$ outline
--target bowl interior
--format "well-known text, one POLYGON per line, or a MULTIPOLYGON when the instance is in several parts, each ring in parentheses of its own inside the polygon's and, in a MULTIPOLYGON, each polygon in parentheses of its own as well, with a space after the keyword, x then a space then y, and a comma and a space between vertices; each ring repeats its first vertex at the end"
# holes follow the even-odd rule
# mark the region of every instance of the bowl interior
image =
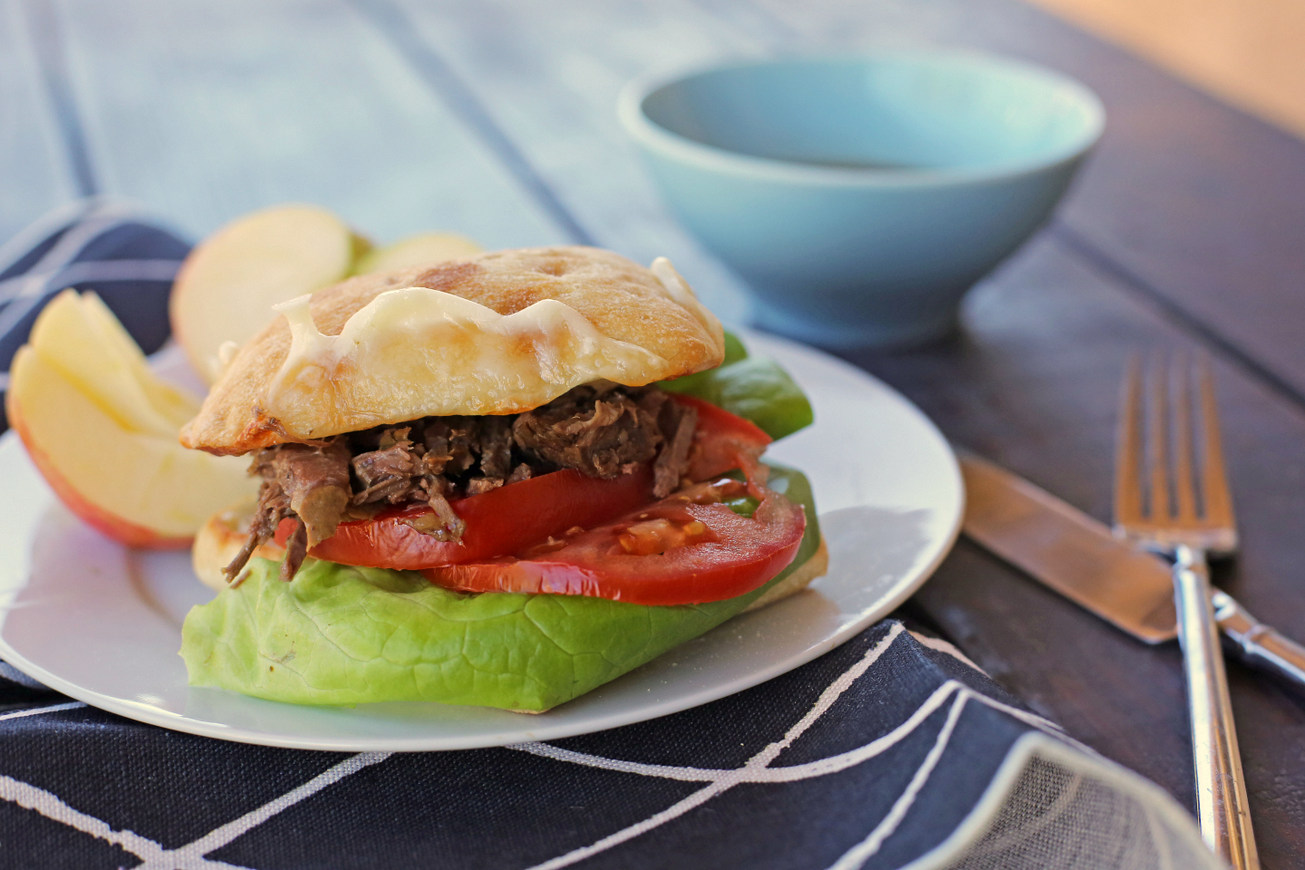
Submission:
POLYGON ((840 168, 984 171, 1037 164, 1069 156, 1089 146, 1099 133, 1103 115, 1094 95, 1072 80, 1025 64, 973 55, 912 52, 855 58, 797 59, 761 62, 703 71, 652 89, 640 103, 645 118, 664 131, 700 145, 757 158, 840 168))

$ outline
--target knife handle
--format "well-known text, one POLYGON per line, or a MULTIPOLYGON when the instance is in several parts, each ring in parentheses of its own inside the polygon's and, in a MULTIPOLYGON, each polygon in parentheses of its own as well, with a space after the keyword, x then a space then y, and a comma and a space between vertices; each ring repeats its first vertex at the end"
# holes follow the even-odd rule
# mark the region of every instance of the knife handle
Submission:
POLYGON ((1266 669, 1305 687, 1305 648, 1260 622, 1229 595, 1217 590, 1210 595, 1216 620, 1239 658, 1248 664, 1266 669))

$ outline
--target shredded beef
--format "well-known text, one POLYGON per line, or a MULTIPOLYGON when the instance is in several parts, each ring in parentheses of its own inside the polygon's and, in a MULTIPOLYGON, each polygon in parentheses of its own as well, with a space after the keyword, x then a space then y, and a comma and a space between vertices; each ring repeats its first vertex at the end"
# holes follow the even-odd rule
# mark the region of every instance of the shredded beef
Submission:
MULTIPOLYGON (((244 544, 224 570, 227 582, 232 583, 251 557, 256 549, 272 537, 281 520, 294 515, 289 506, 289 499, 279 487, 270 485, 265 481, 261 488, 258 503, 252 519, 250 529, 244 544)), ((283 573, 287 570, 285 566, 288 559, 283 562, 283 573)))
POLYGON ((297 572, 307 554, 307 535, 304 523, 299 523, 285 543, 286 552, 281 564, 280 575, 283 580, 290 580, 297 572))
POLYGON ((490 488, 503 484, 512 469, 512 448, 514 443, 512 423, 504 417, 483 417, 478 420, 480 428, 480 469, 481 479, 490 482, 490 488))
POLYGON ((294 518, 298 525, 289 539, 281 576, 288 578, 296 572, 310 547, 331 535, 343 520, 371 516, 388 506, 424 503, 431 508, 436 522, 424 521, 419 529, 443 540, 458 540, 464 528, 448 499, 486 492, 503 485, 562 468, 574 468, 592 477, 614 478, 646 462, 653 462, 654 494, 660 498, 677 489, 686 470, 696 424, 696 410, 675 402, 656 388, 580 387, 533 411, 506 417, 432 417, 330 438, 323 446, 281 445, 257 452, 251 470, 264 478, 257 509, 246 543, 225 571, 229 579, 236 577, 257 547, 272 537, 283 519, 294 518))
POLYGON ((473 418, 459 417, 429 418, 424 421, 423 438, 430 472, 438 474, 460 475, 476 462, 473 440, 473 418))
POLYGON ((414 493, 420 489, 419 482, 427 471, 421 457, 414 451, 412 443, 406 440, 386 448, 371 451, 354 456, 352 462, 353 472, 361 490, 352 495, 351 502, 356 505, 381 502, 395 504, 413 500, 414 493))
POLYGON ((623 391, 610 391, 602 395, 590 387, 581 387, 538 409, 518 415, 512 425, 512 436, 526 454, 557 466, 577 469, 591 476, 602 478, 614 478, 653 458, 662 438, 656 415, 645 413, 636 400, 623 391))
POLYGON ((654 495, 661 499, 678 489, 689 464, 689 458, 697 422, 697 409, 671 401, 664 400, 661 404, 659 419, 665 443, 654 461, 654 495))
POLYGON ((321 447, 293 444, 280 445, 259 451, 255 457, 250 471, 264 478, 257 508, 246 543, 224 571, 229 580, 236 577, 256 548, 273 537, 280 522, 286 518, 295 518, 297 526, 287 545, 287 556, 282 565, 283 576, 294 576, 308 547, 334 534, 351 497, 348 447, 340 441, 332 441, 321 447))

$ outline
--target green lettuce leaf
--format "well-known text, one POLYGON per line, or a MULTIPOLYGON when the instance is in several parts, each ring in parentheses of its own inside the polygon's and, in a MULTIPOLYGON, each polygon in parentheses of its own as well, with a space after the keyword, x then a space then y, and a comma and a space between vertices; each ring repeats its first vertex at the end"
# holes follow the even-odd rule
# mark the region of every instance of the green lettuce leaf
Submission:
POLYGON ((346 566, 309 559, 290 583, 280 580, 276 563, 255 559, 244 582, 219 593, 211 602, 192 609, 185 621, 181 651, 193 685, 219 687, 258 697, 300 704, 334 705, 413 700, 541 712, 589 691, 730 619, 812 555, 820 540, 808 482, 798 471, 777 467, 771 475, 771 486, 805 505, 809 523, 797 560, 774 580, 747 595, 702 605, 646 606, 591 597, 502 593, 465 594, 438 588, 414 573, 346 566))
POLYGON ((691 395, 712 403, 752 422, 776 440, 791 434, 811 424, 814 418, 812 407, 802 390, 787 372, 772 359, 750 357, 737 337, 726 332, 726 355, 722 365, 714 369, 660 382, 658 386, 667 391, 691 395))

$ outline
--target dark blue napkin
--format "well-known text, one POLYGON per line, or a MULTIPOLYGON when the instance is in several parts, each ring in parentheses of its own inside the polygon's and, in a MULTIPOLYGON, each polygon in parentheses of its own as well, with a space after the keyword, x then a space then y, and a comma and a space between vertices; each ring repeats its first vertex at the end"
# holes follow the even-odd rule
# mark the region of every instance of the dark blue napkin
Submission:
MULTIPOLYGON (((806 666, 735 696, 654 721, 581 737, 482 750, 402 754, 337 754, 226 743, 144 725, 70 701, 0 661, 0 864, 4 867, 494 868, 897 867, 916 861, 920 867, 1200 867, 1209 864, 1190 819, 1157 788, 1074 745, 1057 727, 1025 709, 948 644, 888 619, 806 666)), ((69 285, 101 294, 148 351, 167 338, 166 292, 187 244, 167 231, 103 203, 88 203, 47 220, 0 253, 4 366, 45 299, 69 285)))

